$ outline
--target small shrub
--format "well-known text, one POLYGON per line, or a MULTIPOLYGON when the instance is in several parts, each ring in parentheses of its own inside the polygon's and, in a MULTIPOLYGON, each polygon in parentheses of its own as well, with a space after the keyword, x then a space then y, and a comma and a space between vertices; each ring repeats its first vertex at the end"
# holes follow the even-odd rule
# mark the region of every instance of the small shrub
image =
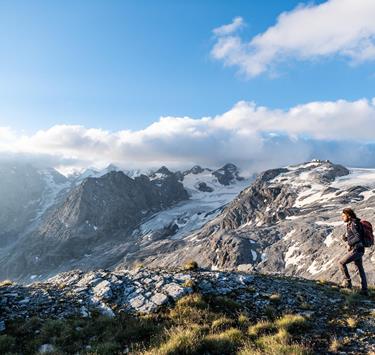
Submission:
POLYGON ((192 260, 187 262, 183 265, 183 270, 188 271, 190 271, 198 269, 198 263, 195 261, 192 260))

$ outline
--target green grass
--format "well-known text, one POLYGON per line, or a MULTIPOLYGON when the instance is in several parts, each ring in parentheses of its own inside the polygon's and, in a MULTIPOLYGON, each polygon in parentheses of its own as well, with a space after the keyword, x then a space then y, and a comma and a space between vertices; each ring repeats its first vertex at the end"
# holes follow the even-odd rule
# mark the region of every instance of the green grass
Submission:
MULTIPOLYGON (((254 310, 252 304, 247 304, 247 308, 228 297, 205 297, 198 293, 193 293, 178 300, 173 307, 161 309, 158 313, 141 316, 120 315, 112 318, 96 314, 91 318, 49 319, 45 320, 35 317, 25 321, 8 321, 6 333, 0 336, 0 354, 14 353, 35 354, 43 343, 53 344, 56 354, 119 354, 125 351, 135 355, 169 355, 188 354, 192 355, 207 354, 215 355, 224 354, 250 355, 259 354, 310 354, 313 350, 303 344, 309 344, 307 338, 314 325, 313 320, 307 319, 301 315, 289 313, 283 315, 282 310, 272 311, 272 318, 267 308, 254 310)), ((351 313, 345 313, 344 323, 332 325, 332 329, 339 327, 354 331, 357 319, 350 320, 351 313)), ((333 331, 327 335, 325 350, 344 347, 343 343, 335 343, 335 334, 333 331)), ((275 300, 270 307, 279 307, 279 303, 275 300)), ((346 297, 357 297, 350 294, 346 297)))

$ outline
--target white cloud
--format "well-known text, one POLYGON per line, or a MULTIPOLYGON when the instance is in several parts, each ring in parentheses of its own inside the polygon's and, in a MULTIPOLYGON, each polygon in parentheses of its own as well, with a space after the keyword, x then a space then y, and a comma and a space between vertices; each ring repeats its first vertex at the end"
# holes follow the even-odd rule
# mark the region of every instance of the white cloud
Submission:
POLYGON ((244 22, 242 17, 237 17, 233 19, 232 23, 228 24, 229 25, 224 25, 213 30, 214 34, 219 35, 217 36, 227 35, 232 33, 236 31, 240 28, 244 26, 244 22))
POLYGON ((83 167, 92 166, 103 167, 111 162, 125 168, 157 167, 164 164, 172 168, 188 167, 196 163, 213 167, 229 162, 233 162, 252 171, 256 171, 289 163, 296 163, 317 157, 352 165, 375 165, 375 100, 361 99, 353 102, 343 100, 323 102, 312 102, 296 106, 286 110, 272 109, 256 105, 252 102, 239 102, 227 112, 213 117, 205 117, 198 119, 187 117, 163 117, 144 129, 136 131, 126 130, 114 132, 74 125, 57 125, 45 130, 41 130, 32 135, 18 135, 7 128, 0 128, 0 151, 16 154, 31 154, 49 162, 53 161, 56 166, 78 166, 83 167))
POLYGON ((214 46, 211 53, 214 58, 223 61, 225 65, 236 66, 249 77, 253 77, 270 70, 276 64, 290 58, 301 60, 312 60, 319 58, 338 55, 348 59, 352 65, 375 59, 375 0, 330 0, 320 5, 301 5, 289 12, 284 12, 279 16, 275 25, 270 27, 266 31, 255 36, 249 41, 244 41, 232 31, 213 31, 217 36, 217 41, 214 46))

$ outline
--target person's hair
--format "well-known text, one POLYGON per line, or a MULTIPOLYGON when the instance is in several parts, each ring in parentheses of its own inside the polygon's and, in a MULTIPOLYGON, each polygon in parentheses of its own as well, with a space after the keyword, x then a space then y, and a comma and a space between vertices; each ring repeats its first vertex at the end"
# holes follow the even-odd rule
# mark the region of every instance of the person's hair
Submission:
POLYGON ((352 210, 354 209, 348 208, 344 208, 342 212, 343 213, 350 217, 350 218, 354 219, 358 218, 357 217, 354 211, 352 210))

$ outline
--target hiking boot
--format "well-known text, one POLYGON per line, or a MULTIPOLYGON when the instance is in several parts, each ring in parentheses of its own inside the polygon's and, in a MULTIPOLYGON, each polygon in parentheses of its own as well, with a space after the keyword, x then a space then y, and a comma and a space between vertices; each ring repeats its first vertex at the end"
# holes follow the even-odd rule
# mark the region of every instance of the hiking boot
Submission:
POLYGON ((368 296, 369 296, 369 293, 367 289, 362 289, 359 293, 361 294, 359 295, 368 296))
POLYGON ((343 288, 347 288, 352 289, 352 285, 351 280, 346 280, 342 283, 341 287, 343 288))

